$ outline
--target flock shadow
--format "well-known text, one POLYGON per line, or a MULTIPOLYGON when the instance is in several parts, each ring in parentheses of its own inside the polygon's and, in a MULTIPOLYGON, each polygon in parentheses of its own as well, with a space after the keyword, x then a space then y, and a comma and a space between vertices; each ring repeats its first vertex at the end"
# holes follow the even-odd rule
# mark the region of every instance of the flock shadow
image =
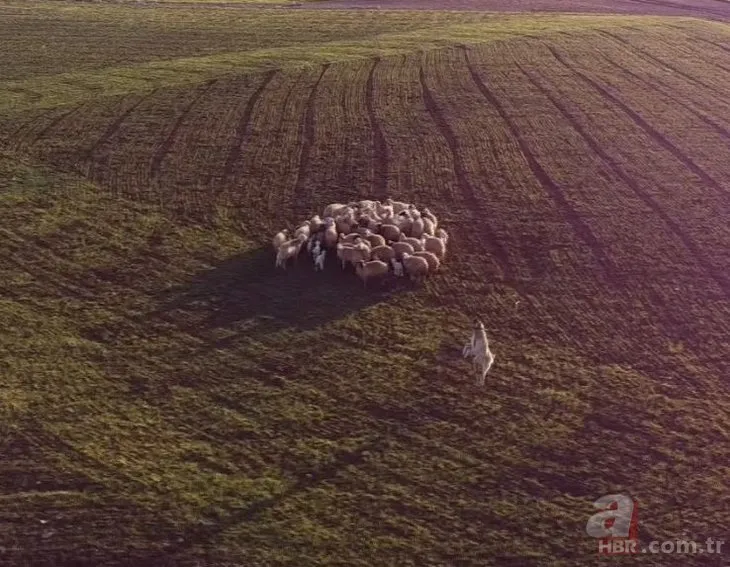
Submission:
POLYGON ((313 264, 304 250, 296 262, 283 269, 274 267, 274 255, 267 247, 233 256, 213 267, 198 274, 185 284, 163 291, 158 297, 160 308, 152 314, 167 319, 178 319, 182 314, 188 322, 189 331, 196 335, 212 329, 251 325, 245 330, 249 336, 265 334, 283 328, 308 330, 344 317, 387 299, 411 284, 389 278, 381 282, 371 282, 366 289, 351 268, 343 272, 334 253, 329 254, 323 271, 315 271, 313 264))

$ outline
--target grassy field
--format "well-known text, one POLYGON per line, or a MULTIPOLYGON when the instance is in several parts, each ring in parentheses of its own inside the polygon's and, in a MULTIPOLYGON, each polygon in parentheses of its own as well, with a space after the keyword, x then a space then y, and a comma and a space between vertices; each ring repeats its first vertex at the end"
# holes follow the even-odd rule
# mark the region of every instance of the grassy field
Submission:
MULTIPOLYGON (((730 360, 730 223, 730 28, 716 22, 636 16, 489 15, 476 12, 285 12, 276 9, 0 3, 0 254, 0 499, 0 565, 561 565, 597 565, 596 544, 584 531, 594 499, 621 491, 639 500, 641 541, 723 538, 730 506, 730 360), (423 284, 365 291, 352 275, 303 265, 285 274, 272 269, 271 234, 330 202, 390 195, 431 207, 453 237, 443 271, 423 284), (483 390, 476 387, 459 353, 475 314, 484 318, 497 359, 483 390)), ((638 565, 722 565, 723 556, 642 555, 625 560, 638 565)))

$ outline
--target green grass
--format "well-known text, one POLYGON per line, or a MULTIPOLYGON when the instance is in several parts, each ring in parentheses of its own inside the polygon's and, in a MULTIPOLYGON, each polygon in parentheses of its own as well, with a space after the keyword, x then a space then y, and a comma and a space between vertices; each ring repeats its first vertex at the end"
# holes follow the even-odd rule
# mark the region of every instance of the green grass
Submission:
POLYGON ((34 109, 44 109, 105 96, 112 96, 204 81, 218 76, 254 72, 272 68, 307 67, 329 62, 398 55, 463 43, 493 42, 525 35, 537 35, 632 24, 661 26, 662 18, 564 15, 494 15, 464 12, 359 12, 338 11, 282 13, 278 11, 257 10, 239 13, 222 10, 129 8, 125 7, 81 8, 62 4, 62 9, 42 4, 30 14, 11 4, 5 42, 8 63, 4 67, 6 81, 0 87, 0 115, 34 109), (24 14, 14 22, 12 15, 16 11, 24 14))

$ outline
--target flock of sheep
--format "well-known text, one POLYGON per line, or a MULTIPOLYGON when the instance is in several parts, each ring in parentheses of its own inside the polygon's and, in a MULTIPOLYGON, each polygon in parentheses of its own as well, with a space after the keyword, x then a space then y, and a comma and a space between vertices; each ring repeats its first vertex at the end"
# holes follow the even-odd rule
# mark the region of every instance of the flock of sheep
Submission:
POLYGON ((346 204, 333 203, 326 206, 321 217, 316 215, 300 224, 295 230, 292 239, 287 229, 276 234, 272 242, 276 255, 276 267, 286 269, 289 260, 296 260, 305 248, 314 263, 315 270, 323 270, 327 254, 335 254, 344 270, 351 264, 366 287, 369 281, 385 277, 392 273, 396 277, 408 276, 412 281, 418 281, 437 270, 445 257, 448 234, 438 226, 438 220, 426 207, 420 212, 413 204, 387 199, 383 203, 373 200, 363 200, 346 204))

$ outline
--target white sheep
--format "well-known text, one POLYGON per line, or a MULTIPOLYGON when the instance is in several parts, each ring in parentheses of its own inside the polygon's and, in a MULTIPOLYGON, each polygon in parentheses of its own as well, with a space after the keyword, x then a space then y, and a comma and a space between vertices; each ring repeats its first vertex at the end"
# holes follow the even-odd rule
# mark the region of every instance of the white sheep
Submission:
POLYGON ((283 243, 287 241, 289 232, 288 229, 284 229, 275 235, 272 240, 272 245, 275 251, 279 252, 278 251, 280 247, 283 243))
POLYGON ((362 236, 359 233, 356 232, 345 235, 344 233, 340 233, 339 238, 339 242, 343 244, 354 244, 362 240, 362 236))
POLYGON ((393 207, 392 205, 383 204, 377 201, 376 200, 375 206, 375 210, 376 214, 381 220, 387 218, 392 218, 394 214, 393 207))
POLYGON ((356 225, 357 227, 357 222, 355 219, 354 213, 352 209, 348 208, 345 213, 338 215, 335 219, 337 230, 340 233, 350 234, 356 225))
POLYGON ((424 209, 421 215, 424 220, 432 223, 433 227, 433 231, 434 232, 430 233, 435 235, 435 232, 438 227, 438 221, 436 217, 428 208, 424 208, 424 209))
POLYGON ((337 245, 337 253, 339 260, 340 258, 342 268, 344 269, 347 263, 355 264, 359 261, 368 261, 370 258, 370 248, 362 243, 351 246, 340 244, 337 245))
POLYGON ((388 264, 379 260, 365 261, 360 260, 355 265, 357 275, 362 279, 364 288, 369 280, 387 275, 388 271, 388 264))
POLYGON ((392 258, 390 262, 393 269, 394 275, 397 277, 403 277, 404 273, 403 264, 394 258, 392 258))
POLYGON ((310 230, 312 234, 318 232, 324 224, 322 220, 319 215, 314 215, 309 221, 310 230))
POLYGON ((339 203, 331 203, 325 207, 322 217, 335 217, 341 213, 344 209, 348 208, 348 205, 339 203))
POLYGON ((440 265, 440 261, 438 257, 434 253, 427 251, 415 251, 413 255, 415 257, 420 257, 424 258, 427 262, 429 266, 429 272, 435 272, 439 270, 440 265))
POLYGON ((406 253, 402 255, 402 261, 405 271, 411 280, 415 282, 425 278, 429 270, 429 265, 426 259, 406 253))
POLYGON ((372 247, 382 246, 386 245, 386 239, 382 235, 373 233, 369 228, 365 230, 364 235, 365 239, 369 242, 372 247))
POLYGON ((436 228, 437 225, 430 219, 422 216, 422 220, 424 224, 423 232, 423 236, 428 235, 435 236, 436 228))
POLYGON ((446 251, 446 244, 444 240, 440 238, 434 236, 424 235, 424 249, 435 254, 440 260, 444 259, 446 251))
POLYGON ((277 254, 275 266, 276 268, 280 267, 286 270, 286 265, 289 259, 293 258, 296 259, 306 238, 302 234, 298 237, 290 240, 282 244, 279 248, 277 254))
POLYGON ((295 237, 299 237, 300 235, 304 235, 306 239, 310 237, 311 232, 309 222, 305 221, 295 230, 294 235, 295 237))
POLYGON ((385 200, 385 204, 393 208, 394 214, 397 214, 408 209, 409 204, 404 202, 396 201, 390 198, 385 200))
POLYGON ((418 210, 414 209, 412 212, 413 218, 411 224, 410 231, 411 237, 417 238, 417 239, 422 237, 424 233, 425 229, 425 223, 423 218, 418 210))
POLYGON ((424 251, 424 241, 420 238, 410 237, 406 237, 402 232, 399 241, 408 243, 412 246, 414 251, 424 251))
POLYGON ((388 241, 398 241, 400 236, 401 232, 399 227, 393 224, 388 224, 384 223, 378 226, 378 232, 388 241))
POLYGON ((395 258, 396 254, 394 250, 390 246, 384 245, 382 246, 376 246, 371 249, 371 258, 380 260, 385 262, 389 262, 395 258))
POLYGON ((414 254, 414 249, 410 244, 406 242, 394 242, 391 247, 395 253, 395 257, 400 260, 404 254, 414 254))
POLYGON ((334 220, 331 216, 325 219, 325 225, 326 227, 323 234, 324 242, 326 248, 333 248, 336 246, 338 239, 338 233, 335 224, 334 220))
POLYGON ((413 220, 410 215, 408 211, 402 211, 396 218, 396 223, 401 232, 407 236, 411 235, 413 220))

